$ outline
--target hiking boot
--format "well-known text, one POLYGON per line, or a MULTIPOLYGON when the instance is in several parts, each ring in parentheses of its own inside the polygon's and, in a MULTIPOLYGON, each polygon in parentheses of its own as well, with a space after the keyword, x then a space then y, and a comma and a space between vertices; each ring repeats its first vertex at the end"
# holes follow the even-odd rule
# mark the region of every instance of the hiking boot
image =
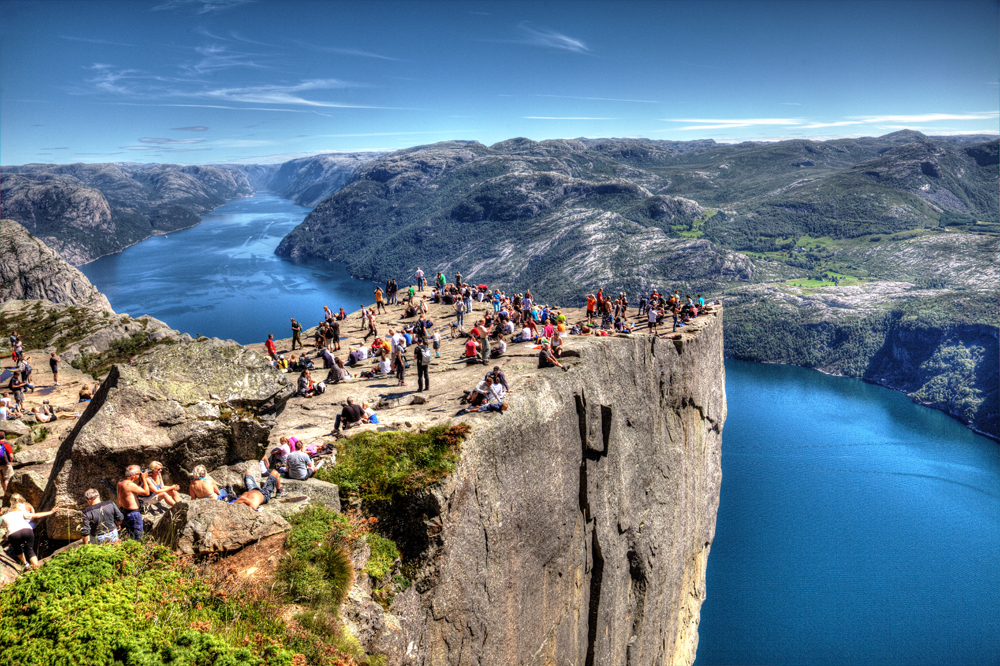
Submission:
POLYGON ((280 497, 286 497, 288 494, 287 490, 283 489, 281 489, 280 491, 279 489, 277 496, 280 497))

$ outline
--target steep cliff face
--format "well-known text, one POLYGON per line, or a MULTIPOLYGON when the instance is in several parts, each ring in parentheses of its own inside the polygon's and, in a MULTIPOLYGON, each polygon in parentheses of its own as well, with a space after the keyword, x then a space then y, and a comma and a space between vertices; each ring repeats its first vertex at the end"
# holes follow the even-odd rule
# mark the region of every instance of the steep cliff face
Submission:
POLYGON ((726 414, 721 314, 703 318, 702 330, 680 342, 645 337, 596 339, 575 348, 569 372, 512 364, 505 367, 509 377, 516 371, 517 391, 532 396, 504 415, 480 420, 464 445, 461 465, 448 482, 413 506, 428 527, 428 542, 412 588, 396 598, 390 611, 399 619, 398 652, 383 646, 398 663, 439 664, 682 664, 694 661, 700 605, 705 597, 705 567, 714 532, 721 479, 721 436, 726 414))
POLYGON ((232 199, 252 195, 253 189, 243 172, 210 166, 146 165, 138 164, 84 164, 62 165, 33 164, 21 166, 4 167, 0 187, 3 204, 3 215, 19 222, 46 242, 70 263, 79 265, 125 248, 159 231, 171 231, 192 226, 199 222, 199 216, 232 199))
POLYGON ((362 165, 380 156, 383 153, 371 152, 361 152, 320 155, 292 160, 282 164, 267 183, 267 188, 276 192, 302 206, 311 207, 315 206, 349 182, 362 165))
POLYGON ((98 291, 80 271, 70 265, 41 241, 30 234, 23 226, 11 220, 0 220, 0 242, 2 246, 0 253, 0 302, 16 300, 44 299, 58 304, 79 305, 113 312, 106 297, 98 291))

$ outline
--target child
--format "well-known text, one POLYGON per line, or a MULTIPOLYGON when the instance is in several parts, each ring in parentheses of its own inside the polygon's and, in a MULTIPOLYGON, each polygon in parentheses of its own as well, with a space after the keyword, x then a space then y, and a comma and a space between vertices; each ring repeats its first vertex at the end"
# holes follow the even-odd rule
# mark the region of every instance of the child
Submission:
POLYGON ((440 346, 440 335, 436 330, 431 337, 433 349, 434 349, 436 357, 440 357, 440 352, 439 354, 440 346))

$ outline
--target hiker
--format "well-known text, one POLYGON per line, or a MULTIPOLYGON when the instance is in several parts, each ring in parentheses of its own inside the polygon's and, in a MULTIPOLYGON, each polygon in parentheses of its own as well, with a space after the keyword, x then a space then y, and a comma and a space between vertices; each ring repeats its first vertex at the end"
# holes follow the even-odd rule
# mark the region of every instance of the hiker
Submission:
POLYGON ((220 488, 214 480, 210 478, 204 465, 200 465, 194 466, 193 473, 195 478, 190 481, 189 488, 189 494, 192 499, 200 499, 204 498, 217 499, 223 499, 227 494, 225 490, 220 488))
POLYGON ((341 414, 337 415, 334 428, 334 432, 339 432, 342 425, 345 430, 360 424, 364 415, 364 410, 359 406, 355 404, 355 400, 353 396, 347 397, 347 403, 343 408, 341 414))
POLYGON ((491 345, 489 339, 490 332, 484 320, 479 320, 477 326, 474 330, 477 334, 480 346, 479 349, 480 360, 483 365, 487 365, 491 355, 491 345))
POLYGON ((18 410, 23 412, 24 408, 24 390, 26 386, 26 382, 22 381, 19 370, 14 370, 8 385, 18 409, 18 410))
POLYGON ((454 308, 456 313, 456 324, 460 326, 464 326, 464 315, 466 311, 466 305, 464 301, 458 298, 455 302, 454 308))
POLYGON ((542 345, 542 349, 539 353, 538 360, 538 368, 561 367, 564 371, 568 369, 560 363, 552 352, 550 343, 546 343, 542 345))
POLYGON ((339 383, 348 379, 351 375, 346 369, 343 361, 340 357, 336 357, 331 368, 326 380, 327 383, 339 383))
POLYGON ((263 487, 259 486, 254 477, 254 468, 250 467, 244 478, 246 490, 233 504, 245 504, 255 511, 261 511, 260 507, 268 503, 277 490, 277 496, 285 496, 287 492, 281 490, 281 479, 277 472, 272 470, 268 476, 263 487))
POLYGON ((0 430, 0 487, 2 487, 2 494, 6 494, 8 484, 13 474, 13 469, 12 465, 13 459, 13 448, 10 443, 6 441, 6 436, 4 432, 0 430))
POLYGON ((25 385, 25 389, 34 392, 34 387, 31 380, 31 375, 33 371, 32 365, 30 364, 31 358, 30 356, 24 356, 18 366, 20 371, 22 380, 25 385))
POLYGON ((124 515, 112 500, 100 501, 100 494, 96 489, 90 488, 83 494, 88 504, 83 510, 83 522, 81 528, 82 539, 84 544, 89 544, 92 534, 98 544, 115 543, 119 542, 119 530, 124 519, 124 515))
POLYGON ((56 352, 52 352, 50 359, 49 358, 50 369, 53 375, 53 386, 60 386, 59 377, 59 364, 61 360, 56 352))
POLYGON ((273 338, 273 334, 269 334, 265 346, 267 353, 276 364, 278 360, 276 347, 273 338))
POLYGON ((15 493, 10 497, 10 506, 0 520, 0 526, 7 531, 7 537, 11 549, 17 556, 23 566, 27 567, 29 563, 32 568, 36 569, 40 567, 34 549, 35 534, 30 521, 52 515, 58 510, 58 505, 49 511, 35 513, 22 495, 15 493))
POLYGON ((167 506, 172 506, 180 501, 179 490, 179 485, 173 485, 164 487, 162 476, 163 464, 157 461, 153 461, 150 465, 148 473, 150 484, 155 492, 161 492, 166 494, 159 495, 149 503, 154 503, 159 502, 161 498, 167 506))
POLYGON ((296 450, 287 456, 286 462, 288 478, 296 480, 306 480, 315 474, 316 471, 322 466, 323 462, 314 465, 310 456, 304 450, 304 443, 299 440, 296 444, 296 450))
POLYGON ((424 291, 425 282, 424 279, 424 272, 418 266, 415 272, 415 275, 418 288, 421 292, 424 291))
POLYGON ((429 367, 431 360, 431 353, 425 337, 422 337, 417 346, 415 357, 417 366, 418 386, 417 392, 429 391, 429 367))
POLYGON ((332 351, 338 351, 342 348, 340 342, 341 336, 341 332, 340 321, 334 320, 328 323, 326 338, 327 346, 332 351), (330 346, 332 343, 332 349, 330 346))
POLYGON ((376 314, 388 312, 383 299, 384 293, 380 286, 376 286, 376 289, 374 290, 374 294, 376 302, 376 314))
POLYGON ((392 360, 398 382, 397 386, 406 386, 405 377, 405 369, 406 365, 404 356, 405 344, 394 344, 392 352, 392 360))
POLYGON ((118 503, 124 514, 123 523, 132 538, 138 541, 142 539, 144 532, 143 518, 139 506, 138 498, 166 494, 166 491, 153 491, 147 473, 141 470, 138 465, 129 465, 125 471, 125 478, 116 485, 118 503))

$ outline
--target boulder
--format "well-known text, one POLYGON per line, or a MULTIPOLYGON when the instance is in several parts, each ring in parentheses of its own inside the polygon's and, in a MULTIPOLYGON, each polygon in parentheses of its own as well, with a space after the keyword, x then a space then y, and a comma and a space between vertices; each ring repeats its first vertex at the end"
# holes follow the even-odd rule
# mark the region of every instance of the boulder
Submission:
POLYGON ((15 493, 21 494, 32 506, 39 507, 42 500, 48 476, 44 476, 31 469, 21 469, 14 473, 8 483, 8 493, 12 494, 15 493))
MULTIPOLYGON (((258 354, 234 343, 212 339, 189 344, 159 347, 139 358, 134 365, 115 365, 90 404, 61 445, 46 490, 43 507, 74 505, 88 487, 99 489, 103 499, 115 499, 115 488, 128 465, 148 466, 153 460, 163 462, 169 482, 179 484, 184 491, 196 465, 203 464, 210 470, 245 459, 261 458, 273 423, 273 413, 295 392, 291 383, 258 354)), ((66 508, 46 520, 49 532, 79 537, 80 512, 66 508)))
POLYGON ((152 536, 178 553, 189 555, 234 551, 272 535, 288 531, 291 527, 283 518, 272 513, 259 513, 242 504, 232 504, 214 500, 205 499, 179 502, 168 510, 165 516, 156 523, 152 531, 152 536))
POLYGON ((19 419, 0 421, 0 431, 3 431, 7 435, 15 435, 19 437, 25 435, 29 434, 30 430, 29 426, 19 419))

